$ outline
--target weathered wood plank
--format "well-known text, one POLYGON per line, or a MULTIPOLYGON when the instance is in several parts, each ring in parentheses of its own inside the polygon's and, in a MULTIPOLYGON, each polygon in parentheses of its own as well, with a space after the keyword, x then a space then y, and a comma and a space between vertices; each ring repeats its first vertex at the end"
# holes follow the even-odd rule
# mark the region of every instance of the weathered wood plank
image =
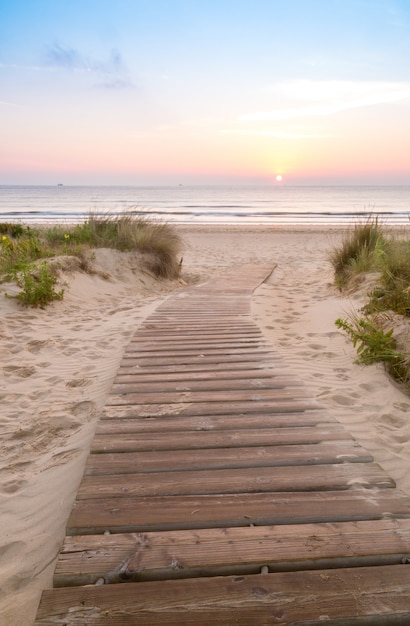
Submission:
POLYGON ((259 363, 262 361, 269 362, 274 362, 274 355, 270 352, 255 351, 244 354, 226 354, 218 353, 210 355, 202 353, 196 356, 182 356, 156 357, 148 356, 144 358, 136 358, 124 355, 121 366, 139 365, 141 367, 162 367, 168 365, 176 366, 177 365, 193 365, 209 363, 216 364, 230 364, 239 362, 243 364, 256 361, 259 363))
POLYGON ((287 374, 284 373, 285 369, 273 368, 234 369, 204 371, 182 372, 176 372, 174 371, 157 373, 146 373, 139 368, 135 368, 132 372, 127 373, 123 367, 117 375, 115 379, 115 383, 128 383, 129 381, 137 383, 147 383, 152 384, 156 382, 173 382, 178 383, 196 381, 210 382, 215 380, 222 381, 264 379, 271 379, 275 381, 278 379, 288 379, 295 380, 299 379, 294 375, 291 375, 289 369, 287 374))
POLYGON ((100 435, 104 434, 150 432, 159 432, 198 431, 226 430, 295 427, 305 427, 328 423, 335 423, 336 419, 323 412, 302 412, 300 413, 270 414, 226 415, 186 416, 178 417, 170 415, 164 415, 156 417, 100 419, 97 425, 96 433, 100 435))
POLYGON ((199 352, 203 354, 224 354, 253 353, 258 352, 263 349, 269 352, 269 346, 266 342, 258 341, 241 342, 237 341, 223 343, 219 341, 215 342, 184 342, 174 343, 168 342, 165 344, 159 341, 148 344, 144 342, 140 344, 136 343, 128 345, 125 354, 130 358, 135 357, 135 358, 151 356, 188 355, 195 355, 199 352))
POLYGON ((372 487, 391 488, 395 486, 394 482, 379 465, 372 463, 346 463, 333 465, 285 466, 277 467, 237 468, 233 473, 231 469, 198 470, 194 471, 159 472, 132 474, 120 474, 104 476, 85 476, 80 485, 77 496, 78 500, 85 499, 141 496, 184 495, 259 492, 317 491, 372 487))
POLYGON ((377 567, 351 568, 227 577, 201 578, 182 580, 66 588, 51 590, 43 593, 35 626, 73 625, 102 626, 157 626, 161 625, 184 626, 188 625, 207 626, 214 624, 221 626, 260 626, 270 624, 301 626, 317 626, 322 623, 331 626, 369 625, 380 626, 410 623, 410 567, 403 565, 388 565, 377 567))
POLYGON ((164 338, 158 335, 149 341, 145 338, 134 337, 127 346, 126 351, 131 352, 167 351, 172 350, 183 350, 200 347, 209 348, 218 348, 222 350, 225 348, 260 347, 268 347, 270 344, 262 337, 246 337, 246 336, 230 338, 216 337, 205 337, 201 339, 198 335, 188 338, 186 337, 178 339, 172 338, 164 338))
POLYGON ((294 413, 307 411, 321 408, 318 402, 312 399, 296 400, 288 399, 290 400, 272 401, 261 401, 205 403, 196 404, 192 403, 131 405, 115 406, 106 406, 102 415, 102 419, 107 418, 113 419, 118 418, 147 417, 165 415, 193 416, 198 415, 212 415, 259 414, 266 413, 273 414, 294 413))
POLYGON ((153 530, 163 530, 247 526, 251 525, 294 524, 368 520, 394 517, 399 518, 410 518, 410 498, 397 490, 372 488, 343 491, 270 493, 248 493, 190 496, 173 496, 112 498, 76 501, 68 523, 67 534, 102 533, 107 530, 113 532, 147 532, 153 530))
POLYGON ((143 339, 156 339, 173 340, 182 339, 186 340, 199 338, 205 340, 208 338, 231 338, 240 337, 265 338, 259 328, 251 323, 243 324, 236 324, 232 321, 228 324, 212 323, 211 325, 199 323, 195 325, 187 325, 176 320, 174 323, 166 322, 146 323, 136 330, 133 336, 136 340, 143 339))
POLYGON ((251 401, 256 403, 263 400, 269 400, 278 401, 298 399, 307 396, 306 389, 302 387, 285 388, 257 389, 245 389, 200 391, 162 392, 127 393, 117 394, 111 392, 107 398, 107 406, 135 405, 140 404, 152 404, 207 403, 234 402, 251 401))
POLYGON ((136 350, 134 351, 127 349, 123 358, 136 359, 143 361, 163 357, 165 364, 169 358, 180 359, 191 357, 215 357, 213 358, 236 356, 241 355, 254 357, 257 355, 273 356, 268 346, 264 347, 253 345, 248 346, 245 345, 237 347, 228 347, 222 348, 201 346, 197 348, 187 348, 179 350, 174 350, 173 348, 153 350, 141 351, 136 350))
POLYGON ((254 467, 274 467, 286 465, 333 464, 348 462, 368 463, 373 461, 373 457, 356 443, 352 441, 338 441, 337 444, 325 442, 319 444, 286 446, 226 448, 186 450, 163 450, 159 452, 116 453, 100 454, 92 454, 88 456, 85 475, 120 474, 139 472, 215 469, 254 467))
POLYGON ((91 447, 92 452, 120 452, 188 449, 239 447, 274 445, 318 444, 324 441, 338 441, 351 440, 352 436, 336 422, 312 427, 289 428, 285 427, 275 429, 271 428, 208 431, 179 433, 177 437, 170 436, 169 432, 102 435, 96 434, 91 447))
POLYGON ((118 370, 118 374, 156 375, 157 376, 172 374, 186 374, 190 376, 196 373, 211 373, 212 375, 228 371, 233 371, 240 372, 244 370, 262 373, 265 368, 271 370, 276 370, 277 373, 290 370, 270 357, 266 360, 256 358, 240 360, 235 358, 234 360, 222 361, 215 362, 211 361, 205 363, 201 361, 186 364, 182 363, 170 365, 161 364, 156 366, 152 366, 145 364, 142 366, 134 359, 123 359, 118 370))
POLYGON ((214 378, 209 380, 191 381, 187 375, 185 381, 173 381, 169 382, 165 381, 142 382, 134 379, 132 382, 114 382, 112 386, 112 394, 154 393, 169 392, 182 392, 189 391, 193 392, 204 391, 226 391, 241 390, 239 391, 265 389, 304 388, 301 382, 295 377, 278 376, 270 378, 257 378, 253 377, 236 379, 222 379, 214 378))
POLYGON ((294 526, 266 526, 241 528, 208 529, 113 535, 90 535, 66 538, 56 566, 53 586, 64 586, 93 584, 100 578, 110 583, 235 574, 239 575, 260 573, 262 566, 268 566, 270 572, 373 565, 400 564, 410 552, 410 519, 298 525, 294 526))

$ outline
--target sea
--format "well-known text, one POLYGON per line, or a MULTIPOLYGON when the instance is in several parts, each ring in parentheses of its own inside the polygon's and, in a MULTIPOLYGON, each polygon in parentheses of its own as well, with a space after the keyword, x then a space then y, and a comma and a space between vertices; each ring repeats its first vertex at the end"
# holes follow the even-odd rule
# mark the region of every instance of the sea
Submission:
POLYGON ((289 186, 285 184, 234 186, 68 186, 62 184, 53 186, 0 186, 0 220, 30 224, 65 223, 80 223, 86 220, 90 214, 98 215, 130 213, 157 221, 190 224, 252 225, 317 225, 332 226, 349 225, 376 217, 385 225, 410 225, 410 186, 289 186))

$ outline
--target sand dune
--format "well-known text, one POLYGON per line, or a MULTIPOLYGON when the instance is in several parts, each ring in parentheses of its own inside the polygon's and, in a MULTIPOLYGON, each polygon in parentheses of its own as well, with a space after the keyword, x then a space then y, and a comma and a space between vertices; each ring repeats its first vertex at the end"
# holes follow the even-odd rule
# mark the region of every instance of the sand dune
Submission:
MULTIPOLYGON (((93 262, 97 275, 65 271, 65 298, 45 310, 23 309, 14 301, 0 296, 1 413, 0 420, 0 487, 2 534, 0 540, 0 623, 10 626, 28 626, 34 619, 41 590, 51 584, 55 560, 64 536, 65 525, 73 503, 99 413, 104 404, 123 352, 135 328, 171 291, 180 288, 180 284, 156 280, 144 271, 135 256, 99 249, 93 262)), ((255 321, 280 352, 289 368, 305 381, 314 397, 353 434, 397 482, 400 488, 410 494, 410 397, 391 382, 381 366, 362 367, 354 364, 355 350, 334 324, 335 319, 360 304, 360 295, 343 299, 332 284, 332 272, 327 260, 328 249, 341 237, 341 231, 259 229, 180 227, 187 243, 183 266, 187 283, 197 277, 202 281, 242 263, 276 263, 277 267, 269 279, 254 294, 252 311, 255 321)), ((11 285, 1 285, 1 291, 14 291, 11 285)))

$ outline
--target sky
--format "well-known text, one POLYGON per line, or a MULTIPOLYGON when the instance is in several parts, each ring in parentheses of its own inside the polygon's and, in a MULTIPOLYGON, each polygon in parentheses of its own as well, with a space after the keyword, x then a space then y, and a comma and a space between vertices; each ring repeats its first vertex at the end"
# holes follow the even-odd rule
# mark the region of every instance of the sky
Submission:
POLYGON ((410 0, 114 0, 0 0, 0 184, 71 185, 275 184, 305 185, 340 184, 410 184, 410 0))

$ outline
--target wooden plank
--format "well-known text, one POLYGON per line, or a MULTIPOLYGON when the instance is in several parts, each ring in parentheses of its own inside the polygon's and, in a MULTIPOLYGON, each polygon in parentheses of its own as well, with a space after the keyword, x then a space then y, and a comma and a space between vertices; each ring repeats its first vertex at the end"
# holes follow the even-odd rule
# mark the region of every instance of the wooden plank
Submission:
POLYGON ((148 433, 133 433, 110 435, 95 435, 91 449, 93 453, 100 452, 121 452, 165 450, 213 448, 242 447, 271 445, 275 446, 303 444, 317 444, 323 441, 336 441, 351 440, 352 436, 336 422, 313 427, 287 428, 288 427, 276 428, 208 431, 179 433, 177 437, 171 436, 168 432, 148 433))
POLYGON ((367 463, 373 461, 373 457, 356 443, 351 441, 340 441, 336 444, 326 442, 322 444, 241 448, 227 448, 184 450, 163 450, 159 452, 89 454, 84 475, 120 474, 140 472, 212 469, 219 469, 253 467, 274 467, 286 465, 333 464, 348 462, 367 463))
POLYGON ((196 373, 210 373, 214 375, 220 373, 228 371, 230 372, 235 371, 240 372, 244 370, 248 371, 252 370, 261 374, 265 368, 272 371, 282 372, 288 369, 270 357, 266 360, 257 358, 237 360, 235 356, 235 360, 221 361, 216 363, 212 361, 204 363, 201 361, 189 364, 181 364, 150 366, 145 363, 142 367, 135 359, 123 359, 118 370, 118 375, 124 374, 131 375, 131 374, 154 375, 159 376, 173 374, 186 374, 190 376, 196 373))
POLYGON ((124 355, 121 366, 139 365, 141 367, 151 367, 160 368, 167 365, 175 366, 184 365, 192 365, 209 363, 214 364, 230 364, 239 362, 242 363, 256 362, 260 363, 261 361, 270 362, 274 361, 274 355, 270 352, 265 352, 257 351, 244 354, 223 354, 219 353, 213 354, 200 354, 196 356, 189 355, 185 356, 154 357, 136 358, 124 355))
POLYGON ((305 388, 300 388, 294 387, 290 388, 286 388, 275 389, 251 389, 242 391, 241 389, 229 390, 196 391, 168 392, 125 393, 121 394, 110 393, 107 399, 107 406, 135 405, 140 404, 152 404, 208 403, 251 401, 256 403, 262 400, 272 400, 276 401, 291 400, 307 396, 305 388))
POLYGON ((67 531, 67 535, 112 532, 147 532, 153 530, 163 530, 247 526, 251 525, 294 524, 370 520, 374 519, 410 517, 410 497, 396 490, 371 488, 344 491, 268 493, 248 493, 208 495, 113 498, 77 501, 69 518, 67 531))
POLYGON ((206 529, 114 535, 89 535, 66 538, 56 566, 54 581, 56 587, 93 584, 102 577, 106 583, 172 579, 203 576, 256 574, 261 572, 261 566, 267 566, 270 572, 377 565, 400 564, 410 552, 410 519, 298 525, 294 526, 269 526, 215 529, 206 529))
POLYGON ((162 355, 166 356, 170 354, 180 355, 191 354, 195 354, 199 351, 202 353, 225 353, 232 354, 246 352, 250 351, 255 352, 264 349, 269 351, 269 344, 258 339, 255 341, 240 341, 222 342, 221 340, 213 341, 204 341, 164 342, 160 340, 151 342, 135 342, 131 343, 127 346, 125 354, 130 357, 142 355, 162 355))
POLYGON ((261 338, 265 338, 259 328, 251 322, 238 324, 232 321, 228 324, 215 323, 210 326, 199 322, 195 325, 188 325, 175 319, 174 323, 166 322, 168 323, 158 321, 154 323, 148 322, 139 327, 134 334, 132 338, 140 339, 148 338, 181 339, 198 338, 205 339, 209 337, 222 338, 239 337, 243 336, 261 338))
POLYGON ((284 368, 248 369, 229 369, 216 371, 214 370, 209 371, 177 372, 173 371, 162 373, 146 373, 139 368, 135 368, 132 372, 127 373, 123 367, 115 378, 115 383, 126 383, 130 381, 138 383, 173 382, 179 383, 189 381, 204 381, 204 382, 216 380, 221 381, 226 380, 230 381, 235 380, 274 379, 272 380, 290 378, 293 380, 298 380, 295 375, 290 376, 283 373, 284 368))
POLYGON ((158 355, 165 356, 174 354, 183 356, 196 355, 199 351, 204 354, 211 355, 223 355, 248 354, 271 353, 271 347, 268 342, 263 342, 259 340, 255 342, 240 342, 236 341, 222 346, 218 341, 214 344, 210 344, 203 342, 197 344, 188 342, 186 344, 182 344, 179 350, 177 346, 171 345, 163 345, 159 342, 149 346, 145 349, 140 348, 139 346, 130 344, 127 346, 126 353, 130 357, 142 355, 141 358, 158 355))
POLYGON ((258 346, 245 346, 239 347, 228 347, 224 348, 212 347, 188 348, 180 351, 169 348, 168 350, 136 351, 127 350, 124 355, 124 358, 131 359, 137 359, 141 362, 159 358, 164 359, 164 364, 170 359, 185 359, 190 357, 203 358, 207 357, 216 359, 226 357, 239 356, 237 355, 249 356, 254 358, 260 355, 270 356, 272 359, 272 354, 268 347, 262 348, 258 346))
POLYGON ((261 413, 275 414, 303 412, 320 408, 319 402, 311 399, 306 399, 302 400, 261 401, 206 403, 196 404, 192 403, 132 405, 114 406, 106 406, 102 415, 102 419, 107 418, 113 419, 118 418, 147 417, 166 415, 193 416, 198 415, 227 415, 261 413))
POLYGON ((233 472, 229 469, 198 470, 194 471, 159 472, 132 474, 120 474, 104 476, 85 476, 80 485, 77 496, 78 500, 84 499, 111 498, 170 495, 183 495, 261 492, 319 491, 358 488, 391 488, 396 485, 380 466, 374 463, 345 463, 343 464, 300 466, 264 467, 237 469, 233 472))
POLYGON ((299 388, 303 387, 302 383, 295 377, 278 376, 270 378, 258 378, 254 377, 234 379, 221 379, 215 378, 208 380, 190 380, 188 375, 184 381, 164 381, 141 382, 137 378, 129 382, 114 382, 112 386, 112 393, 117 394, 144 393, 148 392, 157 394, 161 392, 210 391, 256 390, 263 389, 282 389, 292 387, 299 388))
POLYGON ((264 626, 271 624, 302 626, 325 624, 332 626, 368 625, 385 626, 410 623, 410 567, 403 565, 389 565, 377 567, 367 567, 226 577, 205 578, 83 587, 74 587, 48 590, 43 593, 35 626, 73 625, 102 626, 157 626, 161 625, 184 626, 188 625, 207 626, 214 624, 221 626, 264 626))
POLYGON ((181 431, 203 431, 270 428, 295 427, 305 427, 337 422, 334 418, 325 413, 301 412, 303 413, 232 415, 182 416, 165 415, 158 417, 154 417, 106 419, 100 419, 97 424, 96 434, 158 432, 164 431, 171 433, 181 431))
MULTIPOLYGON (((219 339, 225 341, 240 340, 241 338, 266 341, 266 337, 257 325, 249 321, 249 314, 243 317, 248 321, 238 321, 234 319, 223 321, 215 317, 211 323, 207 320, 201 320, 199 317, 195 322, 180 319, 176 317, 174 320, 168 319, 158 319, 151 323, 147 323, 140 326, 131 337, 130 342, 137 341, 151 341, 164 340, 165 342, 172 341, 186 341, 192 339, 196 341, 217 340, 219 339)), ((151 318, 147 319, 151 322, 151 318)))
POLYGON ((262 346, 266 347, 270 345, 264 337, 245 336, 233 337, 226 336, 210 337, 209 336, 201 338, 197 335, 188 338, 186 337, 179 338, 171 337, 165 338, 158 334, 150 340, 146 338, 141 338, 134 335, 127 347, 127 351, 140 351, 142 352, 154 350, 179 350, 191 347, 219 348, 222 349, 226 347, 249 347, 262 346))

